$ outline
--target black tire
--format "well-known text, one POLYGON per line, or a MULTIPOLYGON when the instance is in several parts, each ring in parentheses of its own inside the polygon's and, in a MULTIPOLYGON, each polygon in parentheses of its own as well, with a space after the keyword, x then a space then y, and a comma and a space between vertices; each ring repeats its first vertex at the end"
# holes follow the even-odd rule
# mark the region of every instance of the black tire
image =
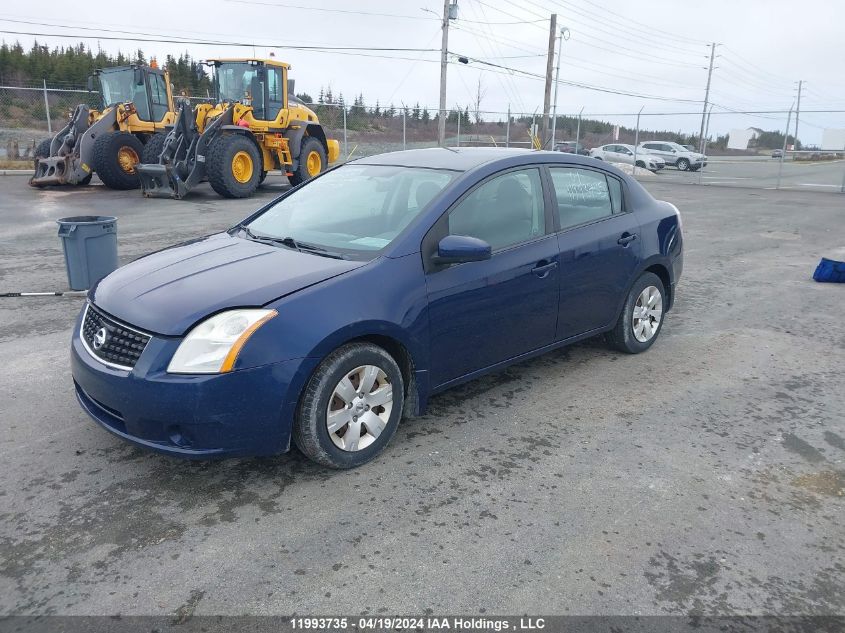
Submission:
POLYGON ((341 347, 333 352, 321 362, 308 382, 301 399, 293 425, 293 441, 302 453, 315 462, 336 469, 347 469, 359 466, 371 460, 385 448, 397 429, 402 413, 404 402, 404 386, 401 372, 396 362, 383 348, 367 343, 352 343, 341 347), (368 447, 355 451, 345 451, 332 441, 327 425, 327 410, 335 388, 346 375, 362 365, 374 365, 384 372, 392 388, 392 406, 388 421, 378 437, 368 447))
POLYGON ((650 286, 657 288, 660 293, 662 305, 666 306, 666 291, 662 282, 657 275, 648 272, 642 274, 633 285, 630 290, 624 306, 613 329, 607 333, 606 337, 609 344, 616 349, 623 352, 633 354, 645 351, 657 340, 665 320, 665 310, 664 310, 656 330, 649 340, 643 342, 638 340, 634 335, 633 312, 639 295, 650 286))
POLYGON ((100 135, 95 139, 93 150, 93 166, 95 171, 104 185, 112 189, 125 190, 140 188, 140 181, 133 165, 128 170, 127 163, 134 160, 135 164, 140 161, 143 153, 144 147, 140 140, 132 134, 127 132, 113 132, 100 135), (121 164, 121 160, 128 161, 121 164))
POLYGON ((144 146, 141 161, 144 164, 158 164, 160 155, 163 150, 165 142, 168 134, 164 132, 160 132, 152 135, 144 146))
POLYGON ((688 159, 684 158, 679 158, 675 166, 681 171, 687 171, 690 167, 690 163, 688 159))
POLYGON ((646 165, 644 161, 637 161, 636 163, 636 167, 645 168, 646 168, 646 165))
POLYGON ((261 160, 261 156, 255 143, 245 135, 238 133, 221 135, 211 143, 206 159, 208 180, 215 192, 226 198, 245 198, 251 196, 258 187, 263 166, 261 160), (245 153, 251 162, 251 166, 246 178, 242 181, 237 178, 233 166, 234 159, 241 152, 245 153))
POLYGON ((39 158, 45 158, 50 156, 51 146, 52 142, 52 138, 48 138, 41 141, 37 146, 34 155, 34 159, 36 160, 39 158))
POLYGON ((326 149, 318 139, 307 136, 303 138, 299 156, 299 164, 297 168, 289 178, 290 183, 295 186, 300 184, 319 174, 309 173, 308 166, 308 157, 313 151, 319 156, 320 164, 320 168, 318 173, 324 172, 328 165, 326 149))

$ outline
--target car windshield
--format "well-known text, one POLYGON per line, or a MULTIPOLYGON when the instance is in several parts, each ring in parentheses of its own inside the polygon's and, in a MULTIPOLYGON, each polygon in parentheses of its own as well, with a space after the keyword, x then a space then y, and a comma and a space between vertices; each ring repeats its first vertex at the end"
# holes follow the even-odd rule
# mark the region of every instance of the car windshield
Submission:
POLYGON ((413 167, 349 164, 333 170, 314 180, 280 200, 247 225, 254 238, 269 237, 278 239, 293 238, 294 242, 332 250, 356 257, 370 258, 391 243, 396 237, 446 186, 459 172, 413 167))

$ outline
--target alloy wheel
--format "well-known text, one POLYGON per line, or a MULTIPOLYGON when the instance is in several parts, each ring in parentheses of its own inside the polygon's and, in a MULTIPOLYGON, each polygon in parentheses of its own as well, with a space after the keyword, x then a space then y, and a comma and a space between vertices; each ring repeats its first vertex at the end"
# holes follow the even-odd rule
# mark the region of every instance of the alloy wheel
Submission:
POLYGON ((366 448, 376 441, 389 422, 393 400, 393 387, 383 369, 373 365, 365 365, 355 368, 344 376, 336 386, 329 400, 326 417, 327 430, 333 443, 342 450, 352 452, 359 451, 366 448))
POLYGON ((654 337, 659 327, 662 317, 662 294, 656 286, 647 286, 639 295, 633 309, 632 320, 632 327, 635 338, 642 343, 647 342, 654 337))

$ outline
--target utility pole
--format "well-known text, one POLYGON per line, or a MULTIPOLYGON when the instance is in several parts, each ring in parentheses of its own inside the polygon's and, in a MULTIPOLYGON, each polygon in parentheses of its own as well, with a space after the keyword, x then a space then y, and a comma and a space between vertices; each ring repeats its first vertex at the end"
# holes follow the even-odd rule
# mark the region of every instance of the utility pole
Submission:
POLYGON ((803 80, 798 81, 798 89, 796 111, 795 117, 794 138, 794 149, 797 150, 798 148, 798 131, 800 108, 802 88, 803 86, 803 80))
POLYGON ((450 13, 450 4, 451 0, 444 0, 444 4, 442 28, 441 59, 440 92, 438 119, 438 143, 440 147, 445 147, 446 113, 446 102, 447 68, 448 36, 450 13))
POLYGON ((555 150, 557 109, 557 101, 559 82, 559 75, 562 52, 562 41, 569 38, 569 30, 565 27, 561 27, 559 36, 556 68, 555 75, 554 97, 552 109, 553 110, 552 119, 551 144, 551 149, 555 150))
POLYGON ((547 63, 544 94, 543 116, 540 135, 543 148, 546 148, 549 140, 548 127, 551 95, 552 77, 554 66, 556 31, 556 14, 551 14, 547 59, 547 63))
POLYGON ((702 115, 700 133, 700 137, 699 150, 703 152, 705 121, 707 113, 708 105, 712 74, 714 68, 715 50, 717 43, 714 42, 710 44, 711 51, 709 67, 702 115))

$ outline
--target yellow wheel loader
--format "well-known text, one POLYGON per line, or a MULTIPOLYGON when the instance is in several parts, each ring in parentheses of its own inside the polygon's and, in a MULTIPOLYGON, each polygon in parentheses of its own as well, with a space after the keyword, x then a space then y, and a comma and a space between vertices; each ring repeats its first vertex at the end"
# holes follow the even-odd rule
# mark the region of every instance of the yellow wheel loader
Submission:
POLYGON ((316 114, 296 98, 288 81, 289 65, 272 59, 218 59, 205 62, 213 67, 217 104, 201 103, 193 109, 187 101, 180 102, 175 123, 165 138, 154 138, 145 153, 143 163, 136 167, 146 197, 170 197, 180 199, 199 183, 207 179, 218 195, 229 198, 243 198, 252 195, 270 170, 280 169, 296 185, 322 172, 340 156, 338 140, 327 138, 316 114))
POLYGON ((165 126, 175 122, 172 93, 168 73, 151 66, 134 65, 101 69, 89 78, 88 89, 93 92, 95 80, 99 83, 103 106, 101 110, 92 109, 84 104, 77 105, 70 116, 68 124, 53 137, 45 140, 37 147, 35 155, 35 172, 29 184, 36 187, 55 185, 87 185, 95 171, 105 185, 114 189, 132 189, 141 186, 134 168, 141 160, 145 145, 160 132, 163 138, 165 126))

